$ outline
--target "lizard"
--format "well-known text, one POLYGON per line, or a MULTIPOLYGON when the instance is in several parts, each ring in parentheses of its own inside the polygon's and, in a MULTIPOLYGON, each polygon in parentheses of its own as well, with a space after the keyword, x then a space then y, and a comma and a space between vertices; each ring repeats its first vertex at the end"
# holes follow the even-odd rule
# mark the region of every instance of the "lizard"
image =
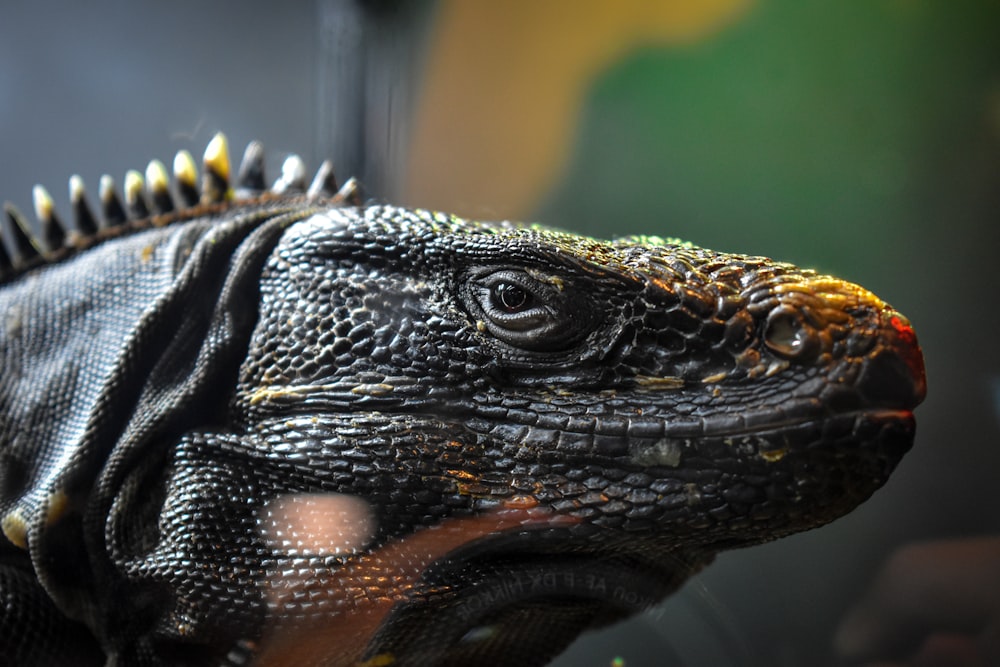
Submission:
POLYGON ((606 242, 534 224, 470 221, 444 213, 363 201, 355 180, 339 186, 327 162, 308 185, 303 161, 292 155, 272 187, 266 186, 263 147, 252 141, 233 179, 225 136, 210 141, 200 175, 189 152, 177 153, 173 186, 162 162, 126 174, 123 198, 109 177, 101 178, 99 215, 91 207, 81 178, 69 179, 74 224, 65 224, 44 187, 33 191, 38 230, 11 204, 0 252, 0 653, 7 664, 183 665, 298 664, 369 665, 546 664, 582 631, 615 622, 660 602, 719 553, 818 527, 846 514, 880 488, 914 442, 914 409, 927 393, 922 353, 909 320, 862 286, 771 259, 712 251, 674 239, 633 235, 606 242), (335 638, 307 655, 295 652, 318 636, 335 638))

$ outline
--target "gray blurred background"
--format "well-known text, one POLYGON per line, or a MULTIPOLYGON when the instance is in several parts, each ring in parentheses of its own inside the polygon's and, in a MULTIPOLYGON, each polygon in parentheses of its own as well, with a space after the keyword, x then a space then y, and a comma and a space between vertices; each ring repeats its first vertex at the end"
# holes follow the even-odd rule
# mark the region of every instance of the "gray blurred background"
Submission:
POLYGON ((312 165, 332 156, 342 176, 359 173, 375 197, 478 216, 528 217, 598 236, 639 232, 678 236, 716 249, 768 255, 831 272, 869 287, 911 318, 926 352, 930 397, 918 411, 918 442, 887 487, 853 514, 825 528, 752 549, 727 554, 660 608, 620 628, 584 640, 562 658, 562 665, 607 665, 619 655, 630 665, 659 665, 672 652, 685 665, 835 665, 829 645, 838 622, 894 548, 907 542, 1000 532, 1000 425, 999 264, 1000 236, 1000 4, 989 2, 789 0, 648 4, 609 15, 599 2, 549 3, 374 2, 361 12, 353 2, 78 2, 51 1, 0 5, 0 195, 29 211, 31 185, 45 183, 66 212, 68 176, 79 172, 94 191, 103 172, 116 176, 185 147, 197 155, 215 131, 226 130, 236 155, 251 138, 264 141, 273 176, 285 153, 298 152, 312 165))

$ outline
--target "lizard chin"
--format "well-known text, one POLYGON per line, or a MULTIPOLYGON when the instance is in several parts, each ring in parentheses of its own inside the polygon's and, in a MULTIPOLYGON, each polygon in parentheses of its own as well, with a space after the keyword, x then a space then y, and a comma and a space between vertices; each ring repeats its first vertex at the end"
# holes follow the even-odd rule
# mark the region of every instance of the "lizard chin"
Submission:
POLYGON ((689 559, 678 556, 654 564, 622 553, 604 552, 599 555, 569 551, 539 552, 536 540, 547 533, 543 525, 531 531, 507 530, 452 553, 428 569, 407 604, 397 606, 382 631, 379 652, 421 657, 415 664, 435 664, 444 651, 469 657, 469 664, 482 663, 482 657, 501 655, 517 664, 539 657, 538 651, 545 651, 547 661, 562 651, 576 636, 562 623, 585 623, 590 629, 607 625, 652 608, 711 561, 711 556, 689 559), (542 647, 530 641, 530 628, 537 623, 545 623, 550 645, 542 647), (434 624, 422 621, 427 608, 434 609, 434 624), (501 629, 519 628, 512 634, 501 629))

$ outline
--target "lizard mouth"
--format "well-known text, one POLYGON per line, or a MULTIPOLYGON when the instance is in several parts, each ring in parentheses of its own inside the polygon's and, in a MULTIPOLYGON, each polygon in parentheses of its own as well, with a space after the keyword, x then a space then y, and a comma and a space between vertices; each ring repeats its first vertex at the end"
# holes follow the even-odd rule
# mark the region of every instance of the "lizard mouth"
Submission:
POLYGON ((872 444, 872 452, 883 456, 894 465, 911 448, 915 423, 912 411, 876 408, 829 414, 820 407, 810 406, 809 410, 781 418, 788 410, 781 411, 777 419, 773 411, 768 419, 754 420, 753 413, 716 419, 705 419, 697 430, 686 425, 664 424, 662 436, 637 435, 615 443, 619 450, 637 464, 646 467, 678 468, 686 457, 717 459, 756 457, 770 463, 778 462, 791 452, 818 448, 860 452, 872 444))
MULTIPOLYGON (((879 440, 879 429, 895 423, 913 430, 913 412, 907 409, 874 407, 846 410, 831 410, 821 399, 793 399, 780 405, 762 407, 756 410, 712 415, 694 419, 676 419, 648 408, 642 415, 613 415, 590 418, 568 418, 563 414, 532 414, 532 424, 511 423, 482 425, 482 430, 509 442, 537 443, 548 451, 570 455, 618 458, 625 457, 642 466, 678 467, 685 455, 713 456, 705 447, 715 443, 732 453, 755 454, 774 460, 790 450, 822 445, 832 447, 879 440)), ((906 450, 897 452, 900 457, 906 450)))

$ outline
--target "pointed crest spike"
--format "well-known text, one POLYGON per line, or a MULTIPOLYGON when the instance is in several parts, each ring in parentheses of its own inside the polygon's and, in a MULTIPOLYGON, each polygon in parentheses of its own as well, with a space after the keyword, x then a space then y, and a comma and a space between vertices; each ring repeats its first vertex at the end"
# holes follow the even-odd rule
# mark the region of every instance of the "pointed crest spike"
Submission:
POLYGON ((40 185, 35 185, 32 192, 34 209, 37 218, 40 223, 42 239, 47 252, 51 253, 63 247, 66 239, 66 232, 62 222, 55 211, 54 201, 46 189, 40 185))
POLYGON ((228 150, 228 142, 224 134, 219 131, 209 143, 204 154, 204 172, 202 178, 202 186, 201 199, 202 203, 217 203, 226 201, 232 198, 232 192, 229 187, 230 165, 228 150))
POLYGON ((99 184, 99 195, 102 206, 102 213, 105 225, 109 227, 119 226, 125 223, 127 219, 127 215, 115 188, 114 178, 106 174, 101 176, 99 184))
POLYGON ((325 160, 320 166, 307 193, 310 199, 328 198, 335 195, 338 188, 332 164, 329 160, 325 160))
POLYGON ((252 141, 247 145, 241 162, 237 179, 237 188, 252 193, 259 193, 266 189, 264 160, 265 156, 262 144, 257 141, 252 141))
POLYGON ((197 168, 191 153, 186 150, 181 150, 176 155, 173 162, 173 171, 181 207, 188 208, 197 204, 200 198, 197 182, 197 168))
POLYGON ((86 196, 86 188, 82 177, 77 174, 73 174, 69 179, 69 194, 71 202, 73 202, 86 196))
POLYGON ((21 266, 37 258, 42 253, 33 235, 28 221, 13 204, 6 202, 3 207, 10 222, 11 238, 17 257, 16 265, 21 266))
POLYGON ((137 170, 130 170, 125 174, 124 191, 126 209, 130 218, 136 220, 145 218, 149 216, 149 209, 146 203, 143 192, 144 188, 144 183, 142 175, 137 170))
POLYGON ((165 214, 174 210, 174 205, 169 190, 169 178, 165 167, 160 160, 151 160, 146 169, 146 184, 155 214, 165 214))
POLYGON ((84 182, 79 175, 72 175, 69 181, 69 194, 73 215, 74 225, 78 233, 85 238, 93 237, 98 232, 98 225, 86 197, 84 182))
POLYGON ((360 185, 356 178, 350 177, 344 184, 336 194, 335 199, 339 200, 347 205, 356 206, 360 206, 362 202, 362 195, 360 185))
POLYGON ((32 195, 35 214, 37 219, 42 222, 53 215, 54 211, 54 203, 51 196, 45 188, 41 184, 36 184, 32 190, 32 195))
POLYGON ((279 194, 298 192, 304 192, 306 189, 306 175, 307 171, 304 161, 297 155, 292 154, 288 156, 282 165, 281 171, 281 175, 275 182, 271 189, 274 193, 279 194))

